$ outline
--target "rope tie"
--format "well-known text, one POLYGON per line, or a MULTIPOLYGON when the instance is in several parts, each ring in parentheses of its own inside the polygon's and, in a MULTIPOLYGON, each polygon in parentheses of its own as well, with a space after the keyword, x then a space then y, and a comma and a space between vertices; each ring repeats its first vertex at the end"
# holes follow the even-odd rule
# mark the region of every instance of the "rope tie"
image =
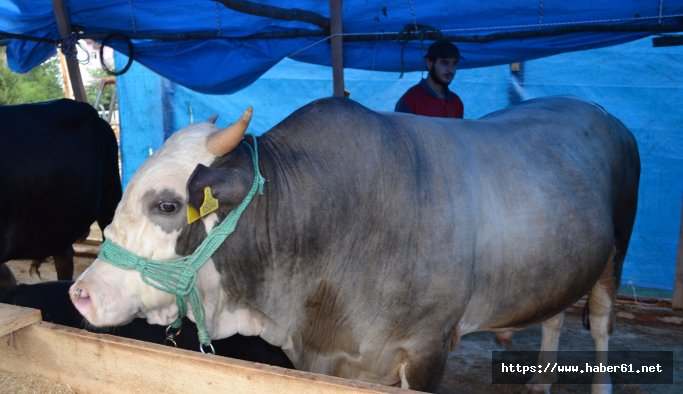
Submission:
POLYGON ((133 269, 139 272, 143 282, 157 289, 175 295, 178 308, 178 317, 168 328, 179 329, 182 324, 182 318, 187 315, 187 303, 191 306, 192 311, 198 330, 201 351, 205 352, 204 347, 209 347, 213 353, 213 347, 205 325, 205 315, 201 296, 196 284, 197 273, 202 266, 235 229, 242 214, 256 193, 262 196, 265 183, 265 178, 261 175, 258 163, 257 139, 253 137, 254 147, 244 141, 249 148, 254 166, 254 180, 248 193, 240 204, 232 210, 220 224, 211 230, 207 236, 191 255, 165 260, 155 260, 136 255, 108 239, 102 244, 98 259, 123 269, 133 269))
POLYGON ((63 37, 59 40, 57 45, 61 50, 62 54, 67 57, 77 59, 77 51, 76 47, 79 39, 79 35, 75 32, 71 32, 67 37, 63 37))
POLYGON ((140 272, 144 272, 146 267, 146 260, 142 259, 136 259, 136 262, 134 267, 133 268, 138 271, 140 272))

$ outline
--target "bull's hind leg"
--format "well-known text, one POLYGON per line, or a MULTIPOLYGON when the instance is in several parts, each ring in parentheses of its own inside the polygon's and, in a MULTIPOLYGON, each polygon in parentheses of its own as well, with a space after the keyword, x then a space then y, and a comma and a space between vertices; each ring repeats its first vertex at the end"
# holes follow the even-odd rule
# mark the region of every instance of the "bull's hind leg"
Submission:
POLYGON ((560 334, 564 321, 565 312, 562 312, 547 320, 542 323, 542 332, 541 347, 539 355, 538 364, 542 366, 543 370, 536 372, 527 384, 527 388, 531 391, 542 391, 549 394, 551 385, 557 380, 557 373, 554 367, 557 360, 557 352, 559 345, 560 334))
MULTIPOLYGON (((615 249, 613 249, 608 262, 600 278, 591 290, 588 300, 590 329, 595 345, 596 355, 596 365, 607 365, 608 359, 608 349, 609 337, 613 329, 614 321, 614 317, 613 304, 616 296, 617 288, 616 279, 614 275, 614 267, 615 249)), ((611 381, 608 373, 596 373, 593 377, 593 384, 591 388, 591 393, 611 393, 611 381)))

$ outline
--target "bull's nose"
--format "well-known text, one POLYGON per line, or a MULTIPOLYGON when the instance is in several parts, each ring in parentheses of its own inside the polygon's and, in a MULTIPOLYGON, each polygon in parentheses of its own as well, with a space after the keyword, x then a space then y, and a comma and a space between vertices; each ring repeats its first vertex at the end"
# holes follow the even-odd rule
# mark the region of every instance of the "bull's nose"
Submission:
POLYGON ((87 317, 88 313, 91 308, 91 301, 90 296, 86 288, 82 282, 78 281, 72 285, 69 290, 70 299, 78 311, 83 315, 87 317))
POLYGON ((89 296, 87 291, 84 287, 82 283, 80 281, 76 281, 69 289, 69 293, 72 299, 84 298, 88 298, 89 296))
POLYGON ((75 298, 80 298, 83 289, 79 288, 76 288, 71 294, 72 297, 75 298))
POLYGON ((87 290, 86 290, 82 288, 75 288, 71 294, 72 298, 76 299, 79 298, 89 298, 89 294, 88 294, 87 290))

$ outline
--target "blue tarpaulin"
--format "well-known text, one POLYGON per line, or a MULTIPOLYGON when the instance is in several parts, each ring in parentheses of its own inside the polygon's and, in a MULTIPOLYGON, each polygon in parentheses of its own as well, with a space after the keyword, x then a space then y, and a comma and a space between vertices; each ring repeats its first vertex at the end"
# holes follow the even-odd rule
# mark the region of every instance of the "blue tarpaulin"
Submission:
MULTIPOLYGON (((445 37, 454 40, 460 47, 463 58, 459 66, 463 69, 511 63, 566 52, 608 46, 667 31, 683 31, 683 0, 592 0, 498 1, 343 0, 344 68, 381 71, 417 71, 423 68, 422 57, 431 39, 445 37)), ((330 65, 329 26, 329 2, 317 0, 265 1, 226 0, 218 1, 171 0, 165 1, 65 0, 71 24, 79 29, 76 38, 94 38, 107 43, 123 54, 129 54, 127 39, 133 44, 133 58, 158 74, 191 89, 206 93, 231 93, 247 86, 284 58, 320 65, 330 65), (270 17, 253 15, 268 12, 270 17)), ((60 39, 50 0, 5 0, 0 3, 0 36, 10 37, 7 53, 8 64, 16 72, 26 72, 54 54, 56 41, 60 39), (27 36, 47 42, 26 41, 27 36), (23 40, 10 35, 23 35, 23 40)))

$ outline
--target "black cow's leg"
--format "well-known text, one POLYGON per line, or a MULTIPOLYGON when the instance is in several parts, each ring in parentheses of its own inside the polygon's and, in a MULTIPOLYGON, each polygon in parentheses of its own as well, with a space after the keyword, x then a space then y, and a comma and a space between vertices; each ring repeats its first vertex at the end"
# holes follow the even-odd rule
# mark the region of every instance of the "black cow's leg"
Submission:
POLYGON ((15 277, 9 267, 4 263, 0 263, 0 298, 7 294, 17 286, 15 277))
POLYGON ((73 247, 70 245, 62 251, 54 255, 55 266, 58 280, 73 280, 74 261, 73 257, 74 253, 73 247))

